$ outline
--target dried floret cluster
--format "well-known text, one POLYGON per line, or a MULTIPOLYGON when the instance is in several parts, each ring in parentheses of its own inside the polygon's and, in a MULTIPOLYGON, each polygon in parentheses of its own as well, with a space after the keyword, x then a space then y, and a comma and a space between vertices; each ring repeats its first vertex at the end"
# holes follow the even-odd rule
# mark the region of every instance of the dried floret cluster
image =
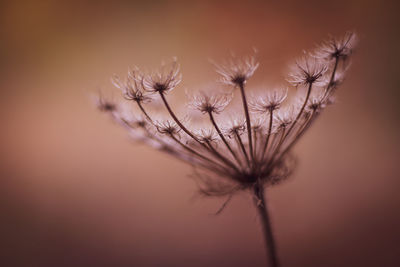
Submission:
POLYGON ((332 38, 318 46, 314 51, 306 53, 296 61, 287 77, 288 85, 281 88, 267 88, 259 94, 252 96, 247 92, 246 84, 256 71, 259 65, 254 56, 240 59, 234 58, 221 64, 216 64, 216 70, 221 76, 220 81, 231 89, 203 91, 189 95, 189 104, 183 107, 199 111, 204 118, 201 123, 197 120, 188 118, 189 110, 184 117, 179 115, 168 99, 168 94, 182 82, 179 66, 176 60, 169 64, 163 64, 160 69, 152 73, 146 73, 136 68, 129 71, 125 79, 113 77, 113 84, 122 91, 127 103, 137 108, 130 107, 99 97, 98 104, 100 110, 110 113, 113 119, 128 129, 134 138, 187 162, 195 167, 202 192, 209 195, 221 195, 230 194, 238 190, 260 188, 277 183, 289 176, 295 164, 290 150, 320 114, 325 107, 334 101, 333 95, 340 84, 349 65, 349 58, 357 41, 354 33, 349 32, 339 39, 332 38), (152 101, 160 101, 164 107, 164 115, 150 106, 152 101), (231 108, 234 94, 239 94, 240 106, 231 108), (291 91, 297 91, 290 99, 291 91), (229 105, 231 112, 226 110, 229 105))

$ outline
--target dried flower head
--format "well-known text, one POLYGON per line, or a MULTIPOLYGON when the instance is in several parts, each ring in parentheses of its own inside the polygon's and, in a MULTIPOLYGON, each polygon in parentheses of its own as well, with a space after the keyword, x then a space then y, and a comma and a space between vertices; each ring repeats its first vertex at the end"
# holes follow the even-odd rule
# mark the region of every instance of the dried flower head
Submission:
POLYGON ((199 93, 189 97, 190 99, 189 106, 203 113, 213 113, 218 114, 222 112, 229 104, 233 98, 233 94, 219 93, 220 94, 214 93, 207 93, 203 91, 199 93))
POLYGON ((246 97, 247 88, 246 84, 259 66, 254 57, 230 60, 221 65, 216 65, 217 71, 222 77, 222 81, 234 88, 239 87, 242 107, 234 109, 231 115, 227 115, 226 109, 231 103, 234 94, 201 93, 191 96, 189 106, 201 112, 207 124, 196 130, 194 126, 186 122, 179 116, 166 93, 175 88, 181 80, 178 63, 174 61, 170 64, 164 64, 158 71, 145 75, 138 69, 129 72, 127 80, 123 82, 116 76, 113 81, 114 85, 122 90, 124 95, 142 116, 140 120, 130 120, 119 113, 116 103, 99 98, 98 106, 101 111, 111 111, 112 117, 137 135, 136 140, 159 145, 153 146, 190 164, 198 169, 205 170, 223 179, 223 186, 219 186, 221 181, 215 181, 214 187, 210 183, 211 179, 200 179, 208 181, 206 187, 210 189, 209 195, 222 195, 232 191, 225 188, 244 190, 248 189, 255 190, 257 197, 261 197, 260 188, 277 183, 287 177, 293 169, 292 148, 320 114, 323 108, 331 102, 349 64, 342 64, 344 60, 348 60, 354 45, 355 35, 347 35, 343 38, 326 44, 316 52, 306 53, 294 66, 288 80, 294 86, 304 85, 291 100, 287 98, 287 90, 294 90, 293 87, 269 91, 254 98, 249 102, 246 97), (154 117, 154 110, 150 112, 151 107, 144 105, 152 99, 159 99, 168 118, 161 120, 154 117), (322 51, 327 55, 334 60, 325 60, 322 51), (221 188, 221 192, 216 192, 217 188, 221 188))
POLYGON ((141 81, 145 90, 152 93, 156 92, 160 93, 164 93, 168 92, 172 90, 180 83, 182 78, 179 69, 179 65, 175 59, 170 65, 163 63, 159 70, 147 75, 143 75, 142 79, 141 81))
POLYGON ((126 79, 124 83, 117 75, 114 75, 112 82, 116 88, 121 89, 125 98, 125 99, 130 100, 137 102, 143 103, 147 103, 151 101, 151 97, 148 96, 144 91, 143 84, 141 83, 141 79, 142 79, 139 73, 133 71, 129 71, 127 79, 126 79))
POLYGON ((246 57, 241 59, 233 58, 228 61, 226 61, 221 64, 214 64, 216 68, 217 73, 221 74, 221 82, 222 82, 228 85, 239 86, 246 83, 249 78, 254 74, 259 65, 254 56, 249 56, 251 57, 246 57))
POLYGON ((231 118, 225 118, 227 119, 225 123, 222 127, 223 127, 224 131, 227 135, 230 138, 235 136, 236 135, 242 135, 246 130, 246 122, 244 118, 239 116, 238 118, 234 118, 230 117, 231 118))
POLYGON ((206 129, 200 129, 196 131, 196 135, 200 141, 207 143, 217 142, 218 138, 218 135, 214 129, 210 128, 206 129))
POLYGON ((296 112, 293 110, 295 110, 292 106, 291 108, 281 109, 277 112, 275 118, 274 116, 275 122, 274 120, 275 126, 276 128, 280 130, 287 128, 288 126, 292 124, 296 117, 296 112))
POLYGON ((166 120, 162 121, 155 121, 155 126, 159 133, 173 136, 177 135, 180 131, 181 130, 175 122, 170 120, 166 120))
POLYGON ((324 77, 322 79, 321 84, 328 85, 329 83, 329 88, 330 86, 331 90, 335 90, 338 87, 344 82, 345 78, 347 72, 350 67, 350 64, 347 60, 345 65, 344 63, 343 66, 341 68, 337 68, 337 69, 334 76, 328 75, 324 75, 324 77))
POLYGON ((296 86, 301 85, 308 85, 316 83, 321 81, 326 71, 328 70, 328 66, 325 62, 321 61, 314 57, 307 55, 296 61, 295 65, 292 66, 292 71, 289 75, 288 82, 296 86))
POLYGON ((255 97, 251 100, 249 102, 250 109, 255 112, 261 113, 268 113, 279 108, 287 96, 287 88, 284 89, 282 88, 278 89, 266 92, 264 95, 260 95, 255 97))
POLYGON ((95 104, 98 109, 103 112, 113 112, 117 110, 117 104, 113 101, 109 99, 105 99, 99 92, 99 95, 95 97, 95 104))
POLYGON ((266 123, 265 117, 261 115, 261 114, 257 116, 257 113, 256 115, 252 117, 252 122, 253 120, 252 127, 253 131, 257 131, 255 132, 261 131, 263 130, 266 123))
POLYGON ((327 103, 327 99, 326 99, 324 91, 320 91, 310 96, 306 105, 305 110, 305 111, 312 112, 319 112, 324 108, 326 107, 327 103))
POLYGON ((351 55, 357 42, 357 38, 355 32, 347 32, 343 37, 339 38, 330 37, 330 38, 319 46, 314 53, 314 57, 320 58, 324 60, 333 60, 339 58, 345 59, 351 55))

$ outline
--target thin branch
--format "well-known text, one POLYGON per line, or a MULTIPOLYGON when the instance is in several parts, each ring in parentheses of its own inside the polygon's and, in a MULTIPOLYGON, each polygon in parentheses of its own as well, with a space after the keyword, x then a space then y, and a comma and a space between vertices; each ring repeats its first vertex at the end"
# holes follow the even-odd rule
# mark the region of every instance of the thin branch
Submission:
MULTIPOLYGON (((215 152, 202 142, 192 133, 183 125, 172 110, 166 99, 164 94, 161 92, 159 92, 161 98, 169 113, 174 120, 183 131, 198 143, 207 150, 214 154, 214 155, 218 155, 215 152)), ((236 171, 238 170, 236 166, 231 162, 227 159, 222 156, 222 159, 220 156, 219 158, 225 163, 236 171)))
POLYGON ((255 204, 262 224, 266 249, 267 255, 267 259, 269 266, 274 267, 279 267, 279 260, 278 260, 276 244, 274 237, 270 218, 264 195, 264 188, 258 182, 254 188, 255 204))
POLYGON ((159 91, 160 96, 169 113, 174 120, 183 131, 193 139, 204 147, 206 146, 199 140, 199 139, 195 137, 193 133, 192 133, 181 123, 172 110, 165 97, 164 93, 160 92, 159 91))
MULTIPOLYGON (((177 139, 174 135, 170 134, 169 136, 183 148, 188 151, 194 155, 195 155, 200 158, 208 162, 213 165, 217 165, 214 167, 219 168, 223 169, 222 170, 218 170, 219 173, 227 172, 228 171, 225 167, 218 164, 214 161, 200 154, 189 147, 181 142, 181 141, 177 139)), ((214 170, 215 172, 215 169, 214 170)))
POLYGON ((235 134, 235 135, 240 148, 241 148, 242 151, 246 160, 247 163, 250 168, 251 164, 247 154, 246 151, 245 147, 240 136, 236 131, 235 134))
POLYGON ((206 143, 211 152, 218 158, 225 163, 231 167, 238 173, 240 173, 240 170, 228 159, 222 155, 217 151, 215 149, 212 145, 208 140, 205 140, 206 143))
POLYGON ((263 146, 261 161, 262 163, 264 160, 265 154, 269 143, 269 139, 271 134, 272 129, 273 117, 273 110, 270 110, 270 118, 267 136, 266 139, 264 147, 263 146))
POLYGON ((241 164, 241 163, 238 157, 231 147, 226 139, 222 133, 216 122, 212 113, 213 112, 208 112, 209 116, 210 119, 213 125, 221 139, 232 155, 238 163, 240 166, 241 164))
POLYGON ((289 135, 292 130, 303 113, 304 110, 310 96, 312 88, 313 83, 309 83, 309 85, 306 96, 305 100, 297 116, 291 125, 287 132, 285 136, 285 138, 289 135))
POLYGON ((325 91, 325 93, 322 99, 325 99, 329 94, 330 93, 335 76, 337 69, 339 61, 339 58, 335 58, 335 62, 333 70, 331 76, 330 80, 325 91))
MULTIPOLYGON (((244 88, 244 84, 243 82, 239 84, 242 99, 244 111, 245 111, 246 121, 248 136, 249 147, 250 151, 250 158, 251 156, 253 163, 254 161, 253 146, 252 141, 251 122, 249 112, 248 105, 244 88)), ((250 169, 252 166, 249 165, 250 169)))

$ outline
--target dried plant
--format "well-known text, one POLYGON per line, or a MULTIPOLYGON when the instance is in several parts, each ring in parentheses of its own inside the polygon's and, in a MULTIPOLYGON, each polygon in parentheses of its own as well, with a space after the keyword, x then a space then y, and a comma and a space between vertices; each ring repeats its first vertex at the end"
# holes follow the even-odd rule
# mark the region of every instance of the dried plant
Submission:
POLYGON ((248 99, 246 84, 259 66, 254 57, 240 59, 234 58, 222 64, 215 64, 217 72, 221 75, 221 82, 233 88, 225 92, 205 91, 189 96, 189 102, 186 107, 197 110, 204 115, 205 121, 195 122, 178 115, 168 100, 167 94, 179 85, 181 78, 178 64, 175 59, 171 64, 165 64, 157 71, 147 74, 136 68, 128 72, 127 78, 123 81, 115 75, 112 83, 121 90, 126 100, 136 105, 136 114, 124 105, 98 97, 98 109, 110 114, 114 120, 125 127, 136 140, 143 142, 192 165, 200 188, 200 192, 208 196, 232 196, 235 192, 247 190, 255 197, 255 203, 260 215, 263 226, 269 263, 273 266, 279 266, 276 249, 264 195, 265 187, 279 183, 290 176, 295 166, 295 160, 291 153, 293 147, 314 122, 325 107, 333 102, 333 94, 341 83, 349 64, 349 58, 353 51, 356 41, 355 33, 348 32, 343 38, 337 39, 331 38, 311 52, 307 53, 294 63, 286 81, 299 91, 290 100, 287 96, 289 88, 277 88, 265 91, 248 99), (231 105, 234 90, 239 90, 242 107, 233 107, 230 113, 224 110, 231 105), (166 114, 161 114, 147 105, 158 98, 165 107, 166 114))

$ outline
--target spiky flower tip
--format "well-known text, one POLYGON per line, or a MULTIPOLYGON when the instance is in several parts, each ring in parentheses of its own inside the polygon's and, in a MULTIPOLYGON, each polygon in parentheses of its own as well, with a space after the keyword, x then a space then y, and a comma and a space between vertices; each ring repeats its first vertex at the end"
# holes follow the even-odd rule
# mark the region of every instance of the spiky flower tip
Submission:
POLYGON ((325 62, 321 61, 314 57, 307 55, 303 56, 303 57, 296 61, 295 65, 291 66, 292 70, 289 74, 287 81, 293 85, 297 86, 302 85, 310 85, 323 82, 323 75, 328 71, 328 66, 325 62))
POLYGON ((252 77, 254 73, 257 69, 259 65, 254 56, 250 56, 243 58, 238 58, 234 57, 226 61, 221 64, 214 63, 216 68, 216 72, 221 75, 220 81, 223 83, 228 85, 239 86, 246 83, 248 79, 252 77))
POLYGON ((348 32, 341 38, 336 39, 333 37, 331 37, 323 43, 317 47, 314 53, 314 56, 323 60, 331 61, 340 58, 345 59, 351 55, 358 41, 356 34, 353 32, 348 32))
POLYGON ((142 74, 135 79, 140 79, 140 82, 145 90, 151 93, 165 93, 170 91, 174 89, 181 81, 182 77, 180 73, 180 68, 175 58, 170 65, 163 63, 160 69, 151 73, 146 75, 142 74))
POLYGON ((146 93, 144 86, 144 82, 140 72, 137 68, 136 70, 129 70, 128 76, 124 82, 116 75, 112 78, 112 82, 115 87, 121 90, 125 99, 134 101, 140 103, 146 103, 151 101, 150 95, 146 93))
POLYGON ((310 127, 326 106, 332 102, 333 94, 341 83, 344 73, 348 68, 348 60, 354 49, 355 33, 348 33, 342 38, 329 40, 313 51, 307 53, 294 64, 288 76, 288 88, 271 90, 266 90, 260 95, 247 99, 244 92, 248 90, 245 86, 259 65, 253 57, 229 60, 222 64, 215 64, 223 82, 235 88, 240 87, 240 97, 243 104, 242 108, 232 107, 231 102, 234 93, 201 93, 191 96, 188 105, 204 114, 206 125, 196 125, 185 120, 179 114, 189 112, 185 111, 178 113, 170 103, 166 93, 177 87, 181 79, 178 63, 174 60, 171 64, 165 64, 156 72, 145 74, 138 69, 130 71, 125 81, 115 77, 113 83, 117 88, 122 89, 125 99, 132 104, 133 114, 140 114, 141 120, 130 119, 117 104, 102 99, 98 103, 99 109, 110 113, 115 120, 134 133, 136 139, 151 145, 192 165, 200 183, 200 191, 208 195, 226 195, 241 190, 258 188, 279 183, 291 174, 295 165, 290 151, 300 138, 310 127), (148 103, 159 98, 165 109, 164 120, 157 119, 159 111, 155 111, 148 103), (293 98, 287 98, 287 91, 299 89, 293 98))
POLYGON ((213 93, 202 91, 198 93, 193 95, 188 95, 189 101, 188 106, 205 114, 211 113, 218 114, 222 112, 229 104, 232 99, 233 94, 221 93, 213 93))
POLYGON ((252 111, 262 113, 271 112, 279 108, 287 96, 287 88, 278 88, 280 89, 271 90, 262 94, 258 96, 254 96, 252 100, 249 104, 250 108, 252 111))

